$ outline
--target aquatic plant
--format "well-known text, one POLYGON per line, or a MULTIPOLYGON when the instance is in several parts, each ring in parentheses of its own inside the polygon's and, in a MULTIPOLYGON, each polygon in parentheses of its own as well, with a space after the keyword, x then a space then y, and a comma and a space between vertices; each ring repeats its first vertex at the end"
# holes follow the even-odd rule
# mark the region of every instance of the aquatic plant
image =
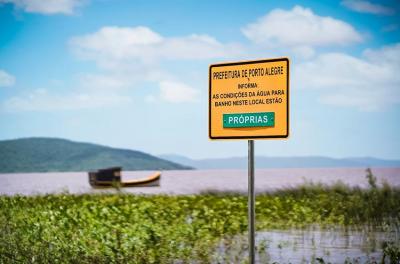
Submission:
MULTIPOLYGON (((121 193, 96 195, 72 195, 66 193, 58 195, 0 197, 0 263, 155 263, 190 262, 207 263, 213 260, 240 262, 247 251, 246 243, 232 244, 232 237, 245 233, 247 229, 247 197, 241 194, 229 193, 178 196, 156 195, 130 195, 121 193), (224 251, 216 250, 221 241, 225 241, 224 251), (229 253, 235 248, 239 251, 236 255, 229 253), (227 258, 217 254, 229 254, 227 258)), ((257 230, 292 228, 300 228, 316 224, 323 226, 354 226, 360 225, 387 226, 400 220, 400 190, 386 185, 371 189, 350 188, 340 184, 329 187, 316 184, 261 194, 256 197, 257 230)), ((398 252, 392 244, 388 243, 384 248, 386 258, 396 258, 398 252)), ((259 245, 259 254, 263 253, 267 243, 259 245)), ((268 259, 267 254, 263 259, 268 259)))

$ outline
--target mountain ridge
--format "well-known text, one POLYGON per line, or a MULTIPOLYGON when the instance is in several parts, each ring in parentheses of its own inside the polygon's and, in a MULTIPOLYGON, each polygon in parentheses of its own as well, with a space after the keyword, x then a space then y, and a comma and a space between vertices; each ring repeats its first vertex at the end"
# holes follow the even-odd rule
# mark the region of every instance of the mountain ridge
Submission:
POLYGON ((121 167, 125 170, 170 170, 191 169, 190 167, 181 165, 140 151, 116 148, 85 142, 78 142, 66 139, 58 138, 35 137, 6 140, 0 140, 0 173, 25 172, 58 172, 63 171, 67 172, 74 171, 88 171, 108 167, 117 166, 121 167))
MULTIPOLYGON (((389 160, 372 157, 360 157, 338 158, 334 158, 323 156, 311 156, 277 157, 255 156, 255 163, 257 168, 316 168, 363 167, 387 167, 391 168, 400 167, 400 160, 389 160)), ((192 159, 181 155, 173 154, 165 154, 163 155, 159 155, 161 158, 189 166, 198 169, 247 169, 247 157, 240 157, 200 159, 192 159)))

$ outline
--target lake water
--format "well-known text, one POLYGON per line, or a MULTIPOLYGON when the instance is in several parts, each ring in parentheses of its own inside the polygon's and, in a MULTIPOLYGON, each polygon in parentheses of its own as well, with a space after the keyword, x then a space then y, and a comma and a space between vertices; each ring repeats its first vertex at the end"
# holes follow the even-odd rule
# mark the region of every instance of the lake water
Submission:
MULTIPOLYGON (((393 241, 398 234, 391 232, 368 228, 369 227, 361 227, 356 230, 339 228, 323 229, 316 227, 312 227, 304 230, 293 229, 289 230, 274 230, 257 232, 256 237, 256 263, 319 263, 317 258, 323 259, 327 263, 360 263, 381 263, 383 254, 381 248, 383 241, 393 241)), ((238 236, 233 240, 223 240, 218 248, 214 263, 238 263, 238 260, 246 259, 248 255, 247 248, 247 237, 243 236, 238 236)), ((385 263, 390 263, 387 257, 385 263)))
MULTIPOLYGON (((121 189, 123 192, 132 193, 155 194, 194 194, 210 190, 247 192, 247 170, 186 170, 182 171, 162 171, 161 182, 160 187, 134 187, 121 189)), ((0 174, 0 195, 13 195, 18 194, 29 195, 66 192, 77 194, 84 193, 115 192, 113 189, 101 190, 91 188, 88 182, 88 177, 86 172, 69 172, 61 173, 57 172, 55 173, 24 173, 0 174)), ((264 169, 256 170, 255 179, 255 183, 256 191, 259 192, 297 186, 306 182, 318 182, 329 185, 333 184, 340 181, 350 186, 354 186, 367 187, 367 182, 365 175, 365 168, 317 168, 308 169, 302 168, 300 169, 264 169)), ((400 186, 400 168, 373 168, 372 171, 377 178, 379 183, 385 181, 393 186, 400 186)), ((125 180, 144 177, 153 173, 148 171, 122 171, 122 180, 125 180)))

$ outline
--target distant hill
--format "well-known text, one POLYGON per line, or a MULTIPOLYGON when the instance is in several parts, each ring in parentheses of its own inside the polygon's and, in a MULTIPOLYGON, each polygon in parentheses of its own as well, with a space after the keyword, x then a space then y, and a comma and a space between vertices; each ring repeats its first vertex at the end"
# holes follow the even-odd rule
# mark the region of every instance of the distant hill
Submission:
POLYGON ((113 166, 121 166, 125 170, 168 170, 191 169, 187 166, 183 166, 174 162, 169 161, 141 152, 132 150, 113 148, 94 144, 75 142, 63 139, 51 138, 23 138, 25 139, 8 140, 0 141, 0 173, 19 172, 81 171, 88 171, 113 166))
MULTIPOLYGON (((319 168, 352 167, 400 167, 400 160, 386 160, 368 157, 348 158, 339 159, 326 157, 313 156, 307 157, 267 157, 259 156, 255 158, 256 168, 319 168)), ((172 154, 167 154, 165 155, 160 155, 161 158, 189 166, 198 169, 247 169, 247 157, 218 158, 216 159, 191 159, 183 156, 172 154)))

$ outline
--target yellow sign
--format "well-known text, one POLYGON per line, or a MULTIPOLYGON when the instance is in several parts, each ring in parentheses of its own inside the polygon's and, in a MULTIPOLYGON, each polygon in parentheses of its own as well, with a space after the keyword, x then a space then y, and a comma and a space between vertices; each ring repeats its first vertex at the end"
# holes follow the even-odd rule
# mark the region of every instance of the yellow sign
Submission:
POLYGON ((287 138, 289 134, 289 62, 288 58, 273 59, 217 64, 210 65, 209 72, 209 135, 210 139, 254 139, 277 138, 287 138))

